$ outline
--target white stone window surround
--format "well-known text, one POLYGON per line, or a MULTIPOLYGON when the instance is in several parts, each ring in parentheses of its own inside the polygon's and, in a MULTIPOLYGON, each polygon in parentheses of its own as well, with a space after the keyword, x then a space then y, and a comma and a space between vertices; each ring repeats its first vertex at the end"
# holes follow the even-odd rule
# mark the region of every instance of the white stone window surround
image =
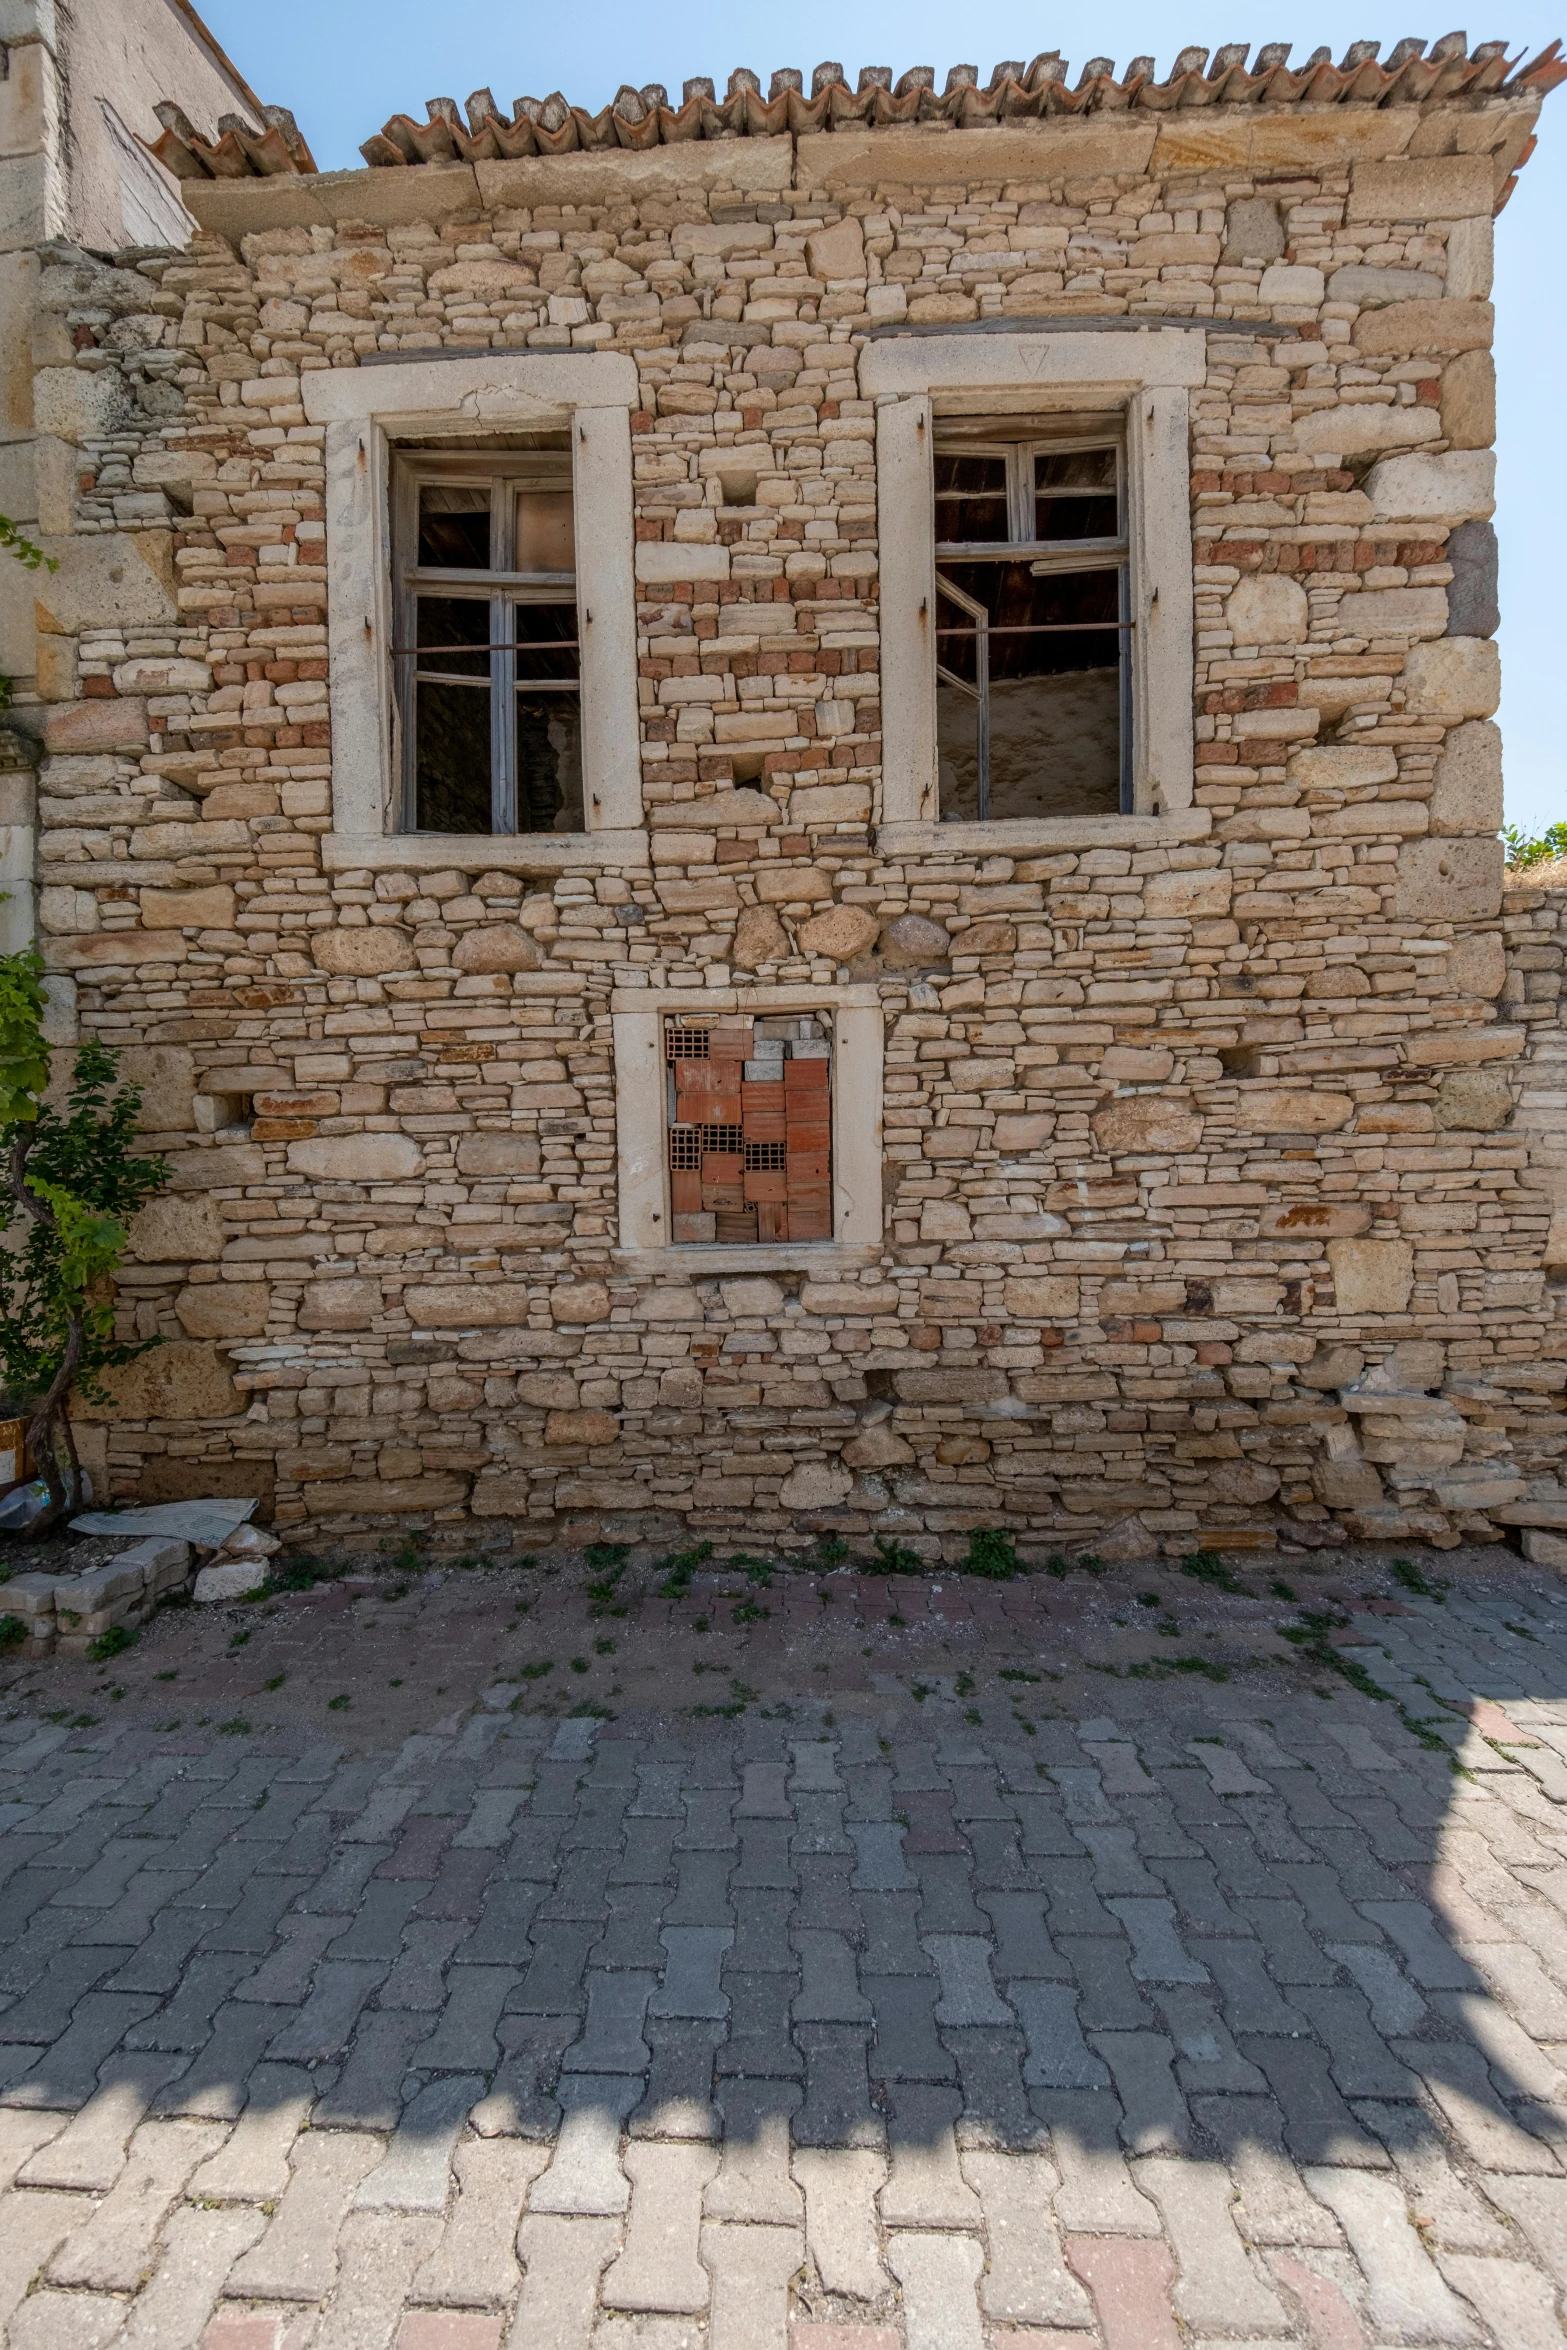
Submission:
POLYGON ((619 1221, 617 1261, 633 1272, 653 1273, 678 1268, 692 1278, 744 1272, 849 1269, 878 1261, 882 1242, 882 1120, 884 1025, 879 993, 874 983, 618 990, 611 999, 617 1133, 619 1221), (833 1241, 678 1245, 670 1243, 667 1125, 662 1038, 663 1016, 675 1012, 713 1015, 747 1011, 767 1018, 800 1012, 832 1017, 832 1176, 834 1235, 833 1241))
POLYGON ((333 830, 324 844, 326 868, 549 872, 569 867, 647 865, 648 849, 641 795, 630 414, 640 398, 634 361, 617 353, 486 353, 306 371, 300 391, 308 420, 325 425, 329 688, 333 741, 333 830), (391 451, 399 440, 437 436, 453 441, 508 430, 565 429, 571 437, 582 670, 585 834, 447 835, 397 831, 401 795, 393 750, 391 657, 394 621, 390 508, 391 451))
POLYGON ((1206 379, 1206 337, 1202 331, 1161 327, 1129 330, 910 335, 874 340, 860 355, 861 391, 876 401, 883 686, 883 795, 877 847, 886 854, 1157 845, 1205 837, 1212 820, 1194 807, 1193 669, 1194 657, 1188 391, 1206 379), (935 609, 934 418, 938 413, 999 414, 1053 409, 1125 413, 1133 615, 1133 781, 1137 813, 971 823, 939 823, 933 630, 935 609))

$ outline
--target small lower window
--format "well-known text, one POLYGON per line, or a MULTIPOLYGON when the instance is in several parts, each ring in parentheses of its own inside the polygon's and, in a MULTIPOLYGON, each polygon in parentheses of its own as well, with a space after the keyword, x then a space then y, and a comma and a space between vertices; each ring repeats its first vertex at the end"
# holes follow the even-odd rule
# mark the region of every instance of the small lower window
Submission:
POLYGON ((831 1046, 825 1023, 809 1016, 706 1019, 679 1014, 665 1016, 664 1031, 671 1235, 676 1244, 826 1241, 833 1238, 831 1147, 831 1046))
POLYGON ((583 831, 582 700, 570 451, 562 435, 502 449, 400 452, 395 479, 398 619, 396 698, 401 735, 406 829, 452 835, 583 831))
POLYGON ((1043 438, 1043 426, 949 423, 938 427, 935 452, 937 596, 937 719, 941 817, 945 820, 984 821, 1114 812, 1131 807, 1130 602, 1123 447, 1120 428, 1072 418, 1043 438))

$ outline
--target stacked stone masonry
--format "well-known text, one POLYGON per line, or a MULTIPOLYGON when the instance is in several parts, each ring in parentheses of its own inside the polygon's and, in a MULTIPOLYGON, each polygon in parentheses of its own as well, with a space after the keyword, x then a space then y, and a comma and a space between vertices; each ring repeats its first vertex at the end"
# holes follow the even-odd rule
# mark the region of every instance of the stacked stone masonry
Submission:
POLYGON ((182 183, 204 227, 187 252, 39 253, 33 343, 41 534, 61 569, 37 580, 39 655, 3 814, 37 830, 38 911, 63 1044, 90 1032, 123 1049, 175 1188, 140 1219, 120 1297, 126 1329, 167 1341, 122 1376, 117 1407, 85 1431, 119 1494, 262 1490, 280 1522, 492 1521, 526 1530, 893 1534, 929 1554, 997 1521, 1043 1545, 1114 1534, 1128 1547, 1427 1535, 1441 1543, 1560 1523, 1567 1343, 1552 1288, 1562 907, 1537 891, 1503 894, 1492 482, 1491 223, 1529 147, 1546 77, 1409 105, 1275 107, 773 137, 391 171, 182 183), (1189 395, 1195 769, 1190 808, 891 848, 884 827, 877 426, 866 356, 1008 327, 1037 348, 1063 323, 1123 350, 1143 319, 1200 333, 1203 373, 1189 395), (622 353, 638 370, 631 429, 644 852, 619 859, 510 842, 387 840, 372 866, 334 854, 324 443, 311 377, 428 353, 622 353), (613 1010, 684 989, 743 1014, 869 995, 883 1032, 881 1242, 773 1255, 622 1247, 613 1010))

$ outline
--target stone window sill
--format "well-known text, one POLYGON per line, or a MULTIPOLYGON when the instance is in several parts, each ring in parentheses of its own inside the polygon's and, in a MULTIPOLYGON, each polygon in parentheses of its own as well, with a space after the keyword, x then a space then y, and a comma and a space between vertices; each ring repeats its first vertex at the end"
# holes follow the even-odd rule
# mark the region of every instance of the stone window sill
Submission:
POLYGON ((323 858, 327 872, 367 870, 552 873, 589 868, 647 867, 650 861, 646 831, 614 829, 587 834, 470 835, 330 833, 323 838, 323 858))
POLYGON ((652 1249, 617 1249, 614 1254, 615 1265, 631 1277, 651 1279, 675 1270, 695 1278, 798 1271, 817 1276, 856 1271, 880 1262, 883 1253, 880 1245, 816 1242, 775 1244, 684 1244, 652 1249))
POLYGON ((1208 838, 1213 817, 1207 808, 1167 814, 1122 814, 976 822, 888 822, 877 827, 876 852, 883 856, 933 856, 981 853, 1022 855, 1109 847, 1144 848, 1179 844, 1208 838))

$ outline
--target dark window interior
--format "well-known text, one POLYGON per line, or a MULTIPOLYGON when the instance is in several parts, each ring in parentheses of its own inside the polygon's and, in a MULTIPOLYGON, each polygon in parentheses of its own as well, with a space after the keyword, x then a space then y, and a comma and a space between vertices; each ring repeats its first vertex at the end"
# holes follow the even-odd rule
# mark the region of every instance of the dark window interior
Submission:
POLYGON ((1130 804, 1129 600, 1122 453, 1118 429, 1042 442, 1036 429, 939 428, 935 456, 938 747, 942 819, 985 821, 1114 812, 1130 804))
POLYGON ((563 436, 542 436, 525 446, 504 449, 406 452, 400 459, 394 484, 398 574, 397 708, 402 736, 406 826, 421 832, 480 834, 583 831, 581 676, 569 453, 563 436))

